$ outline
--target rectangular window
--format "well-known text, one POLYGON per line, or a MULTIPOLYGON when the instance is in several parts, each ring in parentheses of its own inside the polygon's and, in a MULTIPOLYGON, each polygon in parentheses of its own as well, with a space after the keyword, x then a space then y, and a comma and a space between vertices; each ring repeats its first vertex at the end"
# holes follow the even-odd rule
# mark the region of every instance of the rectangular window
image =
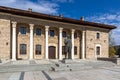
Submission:
POLYGON ((53 37, 54 37, 54 33, 55 35, 54 30, 50 30, 50 36, 53 37))
POLYGON ((27 54, 27 48, 26 44, 20 44, 20 54, 24 54, 22 55, 27 54))
POLYGON ((100 47, 98 45, 96 48, 96 55, 100 55, 100 47))
POLYGON ((77 33, 75 31, 74 36, 75 40, 77 37, 77 33))
POLYGON ((41 45, 36 45, 36 55, 41 55, 41 45))
POLYGON ((36 35, 41 35, 41 29, 37 28, 36 29, 36 35))
POLYGON ((64 30, 62 33, 62 37, 66 37, 66 32, 64 30))
POLYGON ((77 46, 74 46, 74 55, 77 55, 77 46))
POLYGON ((66 54, 65 53, 65 46, 62 46, 62 55, 66 54))
POLYGON ((20 27, 20 33, 22 34, 26 34, 26 31, 27 33, 26 27, 20 27))
POLYGON ((100 39, 100 33, 96 33, 96 39, 100 39))

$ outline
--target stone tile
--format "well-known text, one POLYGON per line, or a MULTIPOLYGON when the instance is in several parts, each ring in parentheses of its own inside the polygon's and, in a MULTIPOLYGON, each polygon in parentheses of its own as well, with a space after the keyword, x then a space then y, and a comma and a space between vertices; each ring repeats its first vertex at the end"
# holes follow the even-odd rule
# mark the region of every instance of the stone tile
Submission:
POLYGON ((17 60, 19 61, 14 61, 10 64, 14 65, 18 65, 29 64, 29 60, 17 60))
POLYGON ((13 73, 8 80, 20 80, 20 78, 21 72, 16 72, 18 73, 13 73))

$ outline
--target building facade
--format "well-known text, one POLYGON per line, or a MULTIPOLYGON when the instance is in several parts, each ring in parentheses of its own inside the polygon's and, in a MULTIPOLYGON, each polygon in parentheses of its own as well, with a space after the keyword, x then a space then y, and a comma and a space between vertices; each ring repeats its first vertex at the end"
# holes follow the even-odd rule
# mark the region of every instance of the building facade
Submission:
POLYGON ((95 59, 98 57, 109 57, 108 52, 109 54, 109 31, 117 27, 114 26, 85 21, 84 21, 83 17, 81 20, 77 20, 68 18, 65 18, 61 16, 55 16, 33 12, 32 13, 32 10, 25 11, 27 10, 21 10, 12 8, 4 7, 1 6, 0 9, 0 58, 3 59, 10 59, 14 60, 23 59, 28 59, 32 60, 33 59, 56 59, 63 60, 61 59, 65 58, 65 47, 64 40, 68 34, 69 35, 71 36, 72 44, 72 48, 71 53, 72 59, 95 59))

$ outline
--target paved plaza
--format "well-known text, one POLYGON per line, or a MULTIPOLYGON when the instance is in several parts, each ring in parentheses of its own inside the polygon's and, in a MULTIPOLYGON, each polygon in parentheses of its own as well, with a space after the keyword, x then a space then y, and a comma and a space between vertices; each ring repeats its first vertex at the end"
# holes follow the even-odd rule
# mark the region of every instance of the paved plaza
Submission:
MULTIPOLYGON (((52 71, 51 67, 55 67, 56 62, 57 63, 62 64, 57 60, 48 60, 50 61, 44 60, 35 60, 31 61, 27 60, 21 60, 19 61, 10 61, 5 63, 1 63, 0 68, 0 80, 120 80, 120 66, 115 64, 111 62, 103 61, 98 61, 78 60, 74 61, 74 64, 70 64, 68 65, 73 67, 70 69, 73 69, 72 71, 68 70, 56 71, 52 71), (76 66, 80 68, 78 69, 80 70, 75 70, 76 66), (85 68, 87 66, 89 66, 89 68, 85 68), (84 67, 81 69, 79 69, 82 67, 84 67)), ((65 66, 63 66, 59 68, 61 68, 65 69, 65 66)))

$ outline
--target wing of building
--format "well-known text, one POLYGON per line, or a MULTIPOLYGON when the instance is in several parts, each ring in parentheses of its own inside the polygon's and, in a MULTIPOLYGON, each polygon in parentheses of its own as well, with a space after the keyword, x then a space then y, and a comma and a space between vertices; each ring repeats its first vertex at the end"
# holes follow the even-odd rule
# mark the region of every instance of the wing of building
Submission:
POLYGON ((14 60, 23 59, 62 59, 65 57, 65 47, 64 40, 66 37, 66 35, 71 35, 72 44, 71 57, 73 59, 95 59, 98 57, 109 57, 108 52, 109 54, 109 31, 117 27, 115 27, 115 26, 85 21, 83 17, 81 20, 77 20, 69 18, 66 18, 61 15, 60 16, 56 16, 45 14, 34 12, 33 13, 31 9, 27 10, 23 10, 6 7, 0 6, 0 58, 3 59, 10 59, 14 60))

